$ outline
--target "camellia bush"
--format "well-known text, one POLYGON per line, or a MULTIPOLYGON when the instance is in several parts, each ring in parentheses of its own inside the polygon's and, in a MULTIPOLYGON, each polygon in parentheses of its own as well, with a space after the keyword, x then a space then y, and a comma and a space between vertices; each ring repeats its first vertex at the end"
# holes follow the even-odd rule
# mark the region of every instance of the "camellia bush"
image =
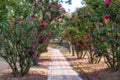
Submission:
POLYGON ((90 15, 86 13, 85 10, 87 8, 81 8, 79 9, 74 13, 70 17, 69 19, 71 20, 68 22, 69 24, 66 30, 66 36, 67 36, 69 41, 72 46, 72 50, 71 50, 74 55, 76 53, 78 58, 84 58, 85 54, 86 56, 87 50, 87 42, 91 36, 89 33, 89 28, 88 30, 89 27, 85 24, 90 24, 86 22, 88 21, 87 17, 90 15))
POLYGON ((24 0, 16 0, 18 1, 11 0, 13 1, 6 0, 6 3, 4 4, 0 0, 0 3, 3 5, 0 5, 1 10, 0 11, 2 13, 0 19, 0 43, 1 47, 0 52, 0 56, 5 59, 5 60, 9 65, 11 68, 13 72, 14 76, 21 75, 19 76, 23 76, 29 72, 30 67, 34 64, 38 64, 38 62, 36 63, 34 63, 35 59, 40 57, 40 54, 45 51, 46 51, 46 49, 52 34, 53 33, 52 30, 56 28, 54 28, 55 19, 57 19, 57 17, 63 13, 63 9, 61 5, 56 1, 44 0, 32 0, 28 1, 24 0), (5 11, 5 15, 4 13, 5 11), (16 5, 13 5, 14 4, 16 5))
POLYGON ((105 61, 109 68, 111 68, 115 70, 118 70, 120 65, 119 66, 120 62, 119 60, 120 54, 119 56, 120 48, 120 27, 119 29, 120 23, 120 15, 119 10, 120 4, 119 0, 113 1, 115 0, 96 0, 98 1, 91 0, 87 0, 83 2, 85 2, 86 6, 81 8, 76 11, 73 15, 75 15, 72 19, 71 24, 72 22, 72 27, 71 25, 68 31, 69 37, 70 38, 72 38, 72 34, 74 38, 71 40, 75 43, 80 42, 78 49, 81 50, 85 48, 88 52, 88 56, 90 64, 91 63, 99 63, 102 57, 104 57, 105 61), (75 34, 71 33, 71 31, 74 31, 75 34), (81 34, 78 34, 79 33, 81 34))
POLYGON ((93 26, 94 30, 89 33, 93 36, 92 37, 90 42, 92 42, 94 50, 96 56, 102 56, 100 55, 104 56, 105 60, 105 61, 108 66, 109 67, 115 70, 118 70, 120 68, 119 61, 119 55, 120 57, 119 53, 120 49, 119 50, 120 44, 119 45, 120 41, 120 31, 119 33, 120 27, 119 29, 120 23, 119 25, 120 19, 119 17, 120 15, 118 7, 120 7, 119 4, 120 3, 116 1, 116 2, 112 0, 106 0, 102 2, 100 1, 96 1, 95 3, 91 3, 91 1, 89 1, 87 2, 89 7, 90 7, 92 12, 91 17, 93 23, 94 24, 90 26, 93 26), (102 5, 97 5, 97 4, 101 4, 102 5), (95 14, 96 12, 96 16, 95 14))

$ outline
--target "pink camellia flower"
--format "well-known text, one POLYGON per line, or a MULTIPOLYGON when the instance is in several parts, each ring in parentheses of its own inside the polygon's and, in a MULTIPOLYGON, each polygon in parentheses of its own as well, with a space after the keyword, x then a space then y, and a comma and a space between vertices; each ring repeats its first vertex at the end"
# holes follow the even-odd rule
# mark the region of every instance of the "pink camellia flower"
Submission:
POLYGON ((33 43, 31 46, 32 49, 35 49, 35 45, 33 43))
POLYGON ((22 24, 22 18, 20 17, 18 17, 18 24, 22 24))
POLYGON ((51 36, 53 34, 50 32, 48 32, 48 35, 51 36))
POLYGON ((45 35, 43 38, 44 43, 45 42, 47 41, 47 37, 45 35))
POLYGON ((39 24, 40 24, 41 27, 43 24, 43 19, 41 19, 39 24))
POLYGON ((36 58, 38 54, 38 50, 37 52, 36 50, 32 56, 34 58, 36 58))
POLYGON ((60 9, 61 9, 61 4, 57 4, 57 8, 60 9))
POLYGON ((87 34, 86 39, 88 39, 88 40, 92 38, 91 34, 87 34))
POLYGON ((84 15, 81 14, 78 16, 82 17, 84 15))
POLYGON ((104 16, 104 21, 105 25, 110 19, 110 16, 107 14, 105 15, 104 16))
POLYGON ((43 24, 45 25, 43 26, 47 26, 47 24, 48 24, 45 20, 43 24))
POLYGON ((9 20, 8 21, 11 27, 13 25, 13 21, 11 19, 9 20))
POLYGON ((40 36, 38 35, 36 35, 37 40, 40 41, 40 36))
POLYGON ((87 11, 87 15, 91 15, 93 13, 91 11, 87 11))
POLYGON ((104 4, 105 6, 109 6, 111 2, 110 0, 105 0, 104 4))

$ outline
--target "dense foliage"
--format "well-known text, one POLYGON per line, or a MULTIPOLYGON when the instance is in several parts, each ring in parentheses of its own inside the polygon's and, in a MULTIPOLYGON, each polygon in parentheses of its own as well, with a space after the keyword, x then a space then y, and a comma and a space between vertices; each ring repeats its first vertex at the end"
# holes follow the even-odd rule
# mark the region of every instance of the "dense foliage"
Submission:
POLYGON ((59 5, 57 1, 45 0, 5 0, 5 2, 1 1, 0 2, 0 12, 2 13, 0 17, 0 34, 1 32, 0 43, 1 47, 0 56, 6 60, 6 61, 10 66, 13 72, 14 76, 20 75, 23 76, 28 73, 29 70, 32 65, 32 64, 36 64, 38 63, 34 63, 35 59, 39 57, 41 53, 47 50, 47 45, 48 47, 49 40, 54 32, 55 27, 54 27, 58 17, 63 13, 63 9, 60 4, 59 5), (33 59, 33 63, 32 62, 33 59))
POLYGON ((86 0, 83 2, 87 5, 84 7, 80 8, 74 13, 72 15, 69 22, 70 24, 68 25, 67 32, 66 34, 69 35, 69 40, 75 48, 74 48, 77 54, 78 58, 80 57, 84 57, 84 55, 88 54, 89 62, 92 63, 99 63, 99 62, 103 56, 105 60, 105 61, 108 66, 109 67, 115 70, 118 70, 120 65, 120 11, 118 7, 120 7, 119 1, 109 0, 96 0, 98 1, 90 0, 86 0))

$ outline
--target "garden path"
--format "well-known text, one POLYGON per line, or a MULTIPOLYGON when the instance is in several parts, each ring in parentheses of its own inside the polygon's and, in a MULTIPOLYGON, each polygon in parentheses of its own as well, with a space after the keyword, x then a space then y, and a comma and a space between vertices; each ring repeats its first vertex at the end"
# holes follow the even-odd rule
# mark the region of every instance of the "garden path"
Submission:
POLYGON ((51 73, 48 78, 47 80, 83 80, 78 74, 78 73, 74 71, 66 59, 59 50, 60 49, 54 49, 56 48, 47 47, 49 48, 47 49, 52 51, 51 59, 51 63, 49 69, 51 73))

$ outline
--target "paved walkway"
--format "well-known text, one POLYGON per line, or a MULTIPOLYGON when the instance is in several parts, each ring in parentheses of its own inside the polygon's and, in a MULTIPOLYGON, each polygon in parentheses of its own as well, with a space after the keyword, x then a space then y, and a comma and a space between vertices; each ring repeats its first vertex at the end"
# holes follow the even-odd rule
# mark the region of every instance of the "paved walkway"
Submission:
POLYGON ((83 80, 78 74, 78 73, 71 69, 73 68, 71 67, 66 59, 58 49, 50 48, 51 47, 47 48, 52 51, 51 61, 51 65, 50 65, 49 69, 51 73, 49 77, 48 76, 48 80, 83 80))

